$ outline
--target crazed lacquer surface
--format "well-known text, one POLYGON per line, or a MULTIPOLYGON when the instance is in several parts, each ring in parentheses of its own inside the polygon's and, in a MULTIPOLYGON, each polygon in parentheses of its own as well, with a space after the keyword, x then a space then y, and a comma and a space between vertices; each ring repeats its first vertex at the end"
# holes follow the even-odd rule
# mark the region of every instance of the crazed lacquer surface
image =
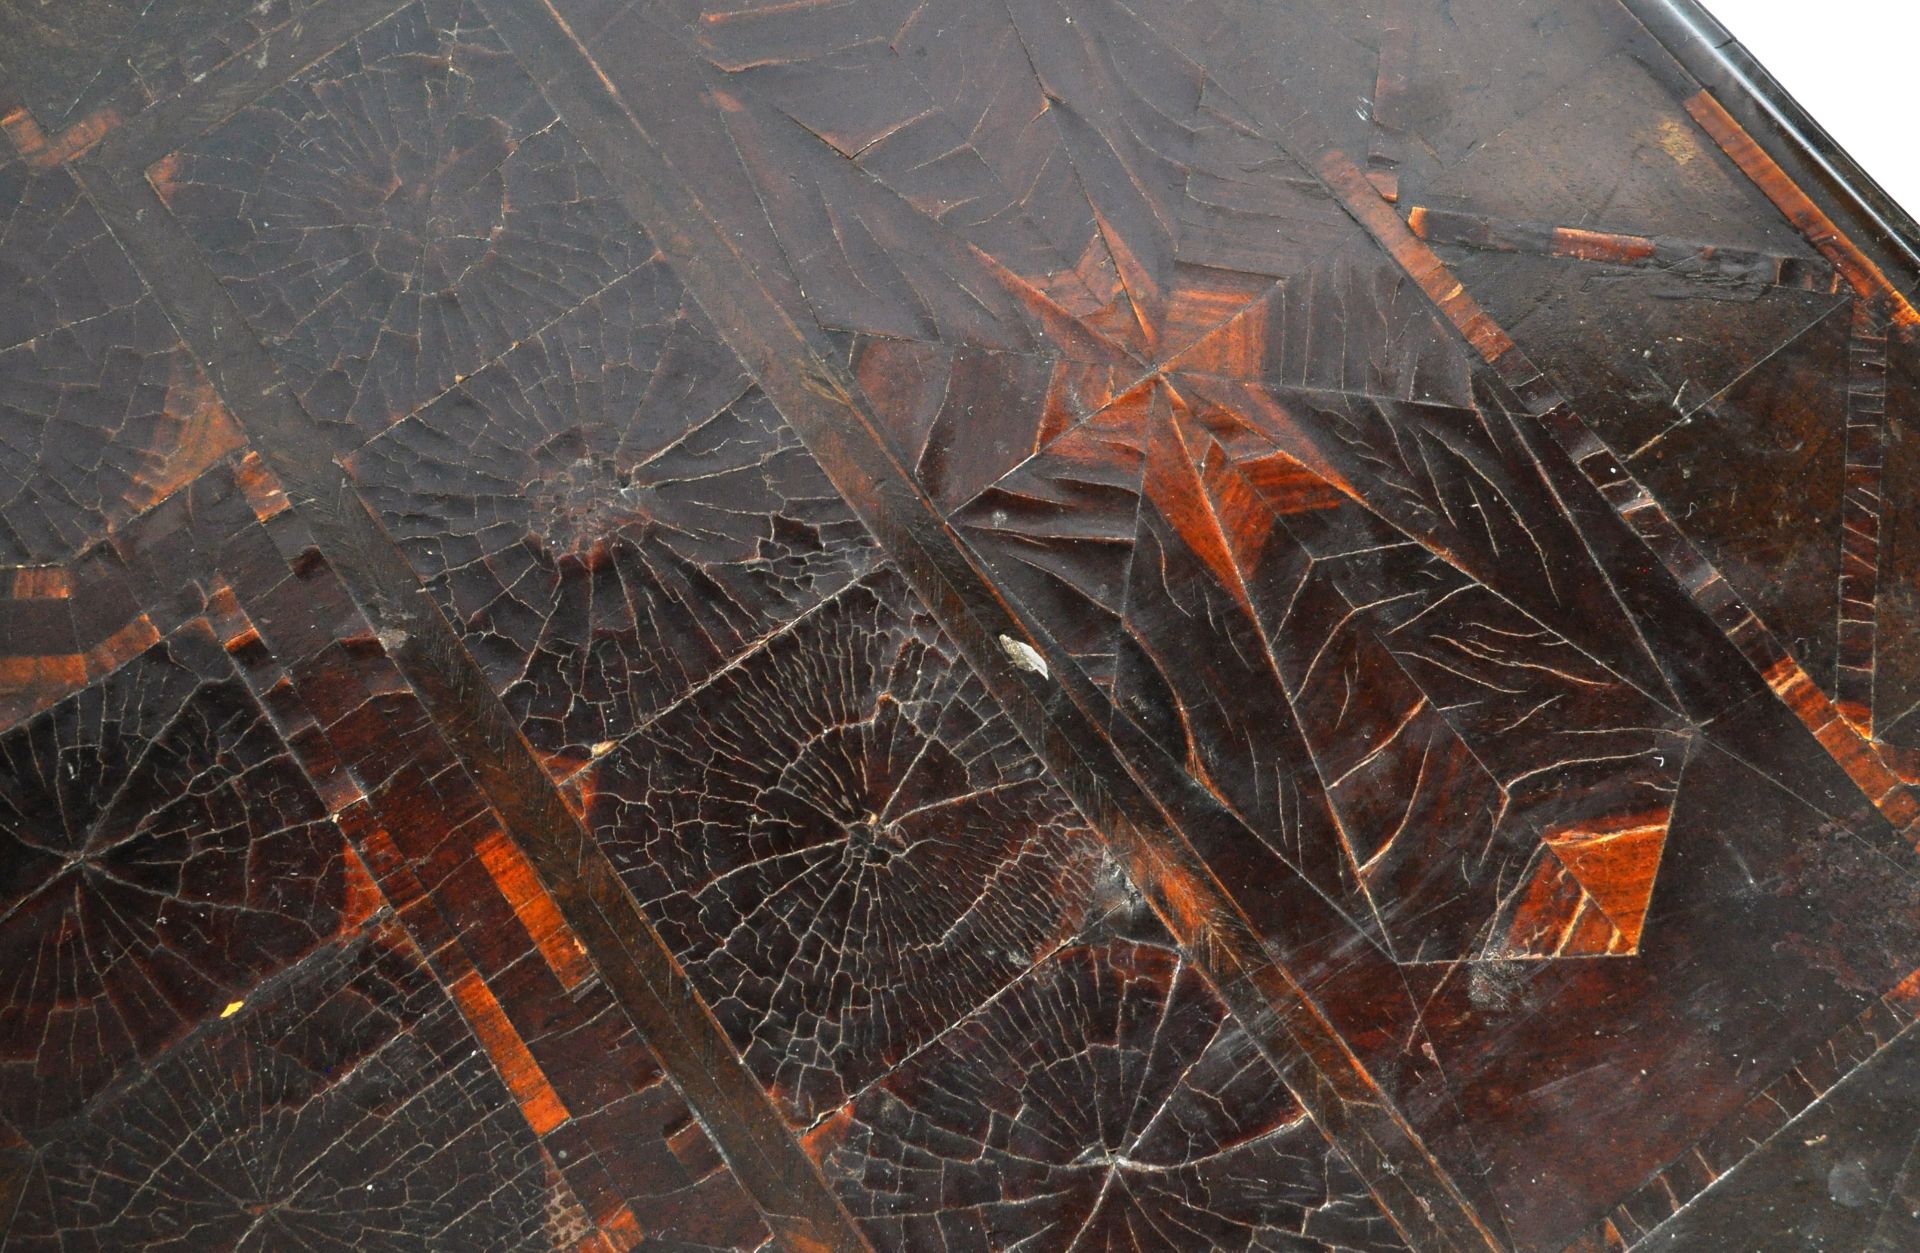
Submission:
POLYGON ((1920 275, 1898 234, 1651 0, 800 0, 272 0, 0 1, 0 1249, 1654 1250, 1920 1248, 1915 1022, 1920 1006, 1920 275))

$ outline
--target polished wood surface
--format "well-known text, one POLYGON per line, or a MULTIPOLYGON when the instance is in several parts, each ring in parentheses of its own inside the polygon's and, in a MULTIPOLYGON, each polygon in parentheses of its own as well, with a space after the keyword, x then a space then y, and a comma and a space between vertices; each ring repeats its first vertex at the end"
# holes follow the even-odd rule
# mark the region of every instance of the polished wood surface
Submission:
POLYGON ((0 1239, 4 1250, 1695 1250, 1920 1248, 1920 318, 1912 225, 1678 0, 781 0, 154 0, 5 1, 0 10, 0 1239))

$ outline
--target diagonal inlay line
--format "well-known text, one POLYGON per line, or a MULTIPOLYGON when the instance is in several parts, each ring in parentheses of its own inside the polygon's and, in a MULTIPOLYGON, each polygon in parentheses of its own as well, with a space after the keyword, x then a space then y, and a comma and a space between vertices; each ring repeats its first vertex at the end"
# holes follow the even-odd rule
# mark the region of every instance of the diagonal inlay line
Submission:
POLYGON ((1707 89, 1703 88, 1682 102, 1685 110, 1759 190, 1835 268, 1860 296, 1881 299, 1891 307, 1893 324, 1906 328, 1920 326, 1920 313, 1888 279, 1882 270, 1843 232, 1759 145, 1707 89))
POLYGON ((209 371, 240 423, 283 482, 299 514, 376 629, 401 637, 391 655, 476 780, 614 996, 655 1054, 783 1245, 800 1253, 865 1250, 869 1247, 787 1127, 766 1090, 755 1080, 604 854, 565 803, 474 661, 336 462, 326 434, 284 386, 271 359, 195 246, 141 171, 92 165, 74 170, 104 220, 131 257, 183 339, 209 371))
MULTIPOLYGON (((1435 1250, 1493 1249, 1502 1246, 1293 974, 1272 958, 1229 891, 1214 878, 1177 822, 1169 822, 1164 795, 1133 778, 1128 762, 1154 758, 1155 751, 1136 742, 1119 754, 1089 714, 1107 702, 1047 640, 1025 625, 968 557, 964 546, 889 450, 853 379, 835 363, 825 334, 770 291, 784 276, 762 274, 741 253, 655 138, 689 122, 681 94, 626 99, 555 12, 534 13, 498 0, 483 0, 483 8, 637 217, 649 229, 691 292, 881 543, 1028 741, 1095 828, 1104 835, 1160 915, 1249 1030, 1321 1131, 1347 1156, 1415 1246, 1435 1250), (1034 639, 1050 657, 1051 679, 1015 667, 999 641, 1034 639)), ((1301 934, 1351 935, 1353 926, 1303 883, 1266 886, 1302 898, 1301 934)), ((652 28, 681 75, 698 56, 677 32, 652 28)), ((730 108, 731 98, 707 79, 698 98, 730 108)))
POLYGON ((1889 323, 1884 312, 1871 301, 1855 301, 1848 346, 1849 373, 1846 404, 1842 555, 1839 583, 1839 645, 1835 700, 1844 717, 1865 736, 1874 737, 1873 701, 1878 647, 1878 607, 1882 554, 1881 528, 1884 511, 1883 479, 1889 433, 1887 390, 1889 323))
POLYGON ((1793 290, 1838 293, 1840 277, 1828 261, 1707 243, 1603 231, 1539 222, 1506 220, 1468 212, 1423 206, 1402 207, 1411 231, 1425 242, 1485 251, 1513 253, 1654 270, 1684 281, 1710 283, 1731 280, 1793 290))

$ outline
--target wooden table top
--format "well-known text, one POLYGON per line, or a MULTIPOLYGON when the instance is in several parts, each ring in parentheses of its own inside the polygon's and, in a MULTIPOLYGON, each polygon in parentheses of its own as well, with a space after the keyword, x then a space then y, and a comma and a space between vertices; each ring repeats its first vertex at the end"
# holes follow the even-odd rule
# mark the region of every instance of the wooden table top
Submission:
POLYGON ((95 0, 0 10, 0 1249, 39 1250, 1516 1250, 1582 1253, 1920 1249, 1920 233, 1697 7, 1668 0, 95 0))

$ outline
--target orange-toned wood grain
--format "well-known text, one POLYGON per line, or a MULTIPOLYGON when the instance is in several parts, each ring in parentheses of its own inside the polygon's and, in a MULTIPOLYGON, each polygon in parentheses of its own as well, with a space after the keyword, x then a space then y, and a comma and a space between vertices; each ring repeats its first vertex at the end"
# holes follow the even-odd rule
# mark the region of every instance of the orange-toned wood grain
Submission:
POLYGON ((271 471, 257 452, 249 451, 240 461, 236 470, 236 478, 259 520, 266 521, 290 508, 290 502, 280 481, 271 471))
POLYGON ((135 490, 129 491, 126 503, 136 513, 144 511, 175 493, 245 441, 210 379, 179 358, 164 403, 164 412, 169 421, 164 447, 153 449, 153 460, 134 475, 135 490))
POLYGON ((1824 255, 1859 295, 1881 297, 1889 302, 1895 324, 1905 327, 1920 325, 1920 313, 1858 246, 1804 192, 1707 89, 1703 89, 1684 102, 1686 110, 1721 149, 1820 253, 1824 255))
POLYGON ((72 580, 68 570, 61 566, 19 568, 14 572, 12 594, 14 599, 66 599, 71 596, 72 580))
POLYGON ((451 991, 536 1134, 544 1135, 566 1122, 571 1115, 478 971, 470 971, 452 983, 451 991))
POLYGON ((120 124, 121 119, 116 110, 105 108, 75 123, 57 136, 48 136, 24 107, 17 107, 0 117, 0 130, 4 130, 18 153, 32 165, 41 168, 50 168, 72 160, 93 147, 110 131, 120 124))
POLYGON ((345 865, 341 930, 345 932, 355 931, 384 907, 386 903, 384 895, 366 864, 350 844, 346 843, 343 850, 345 865))
POLYGON ((81 654, 0 657, 0 685, 9 688, 60 688, 78 686, 85 682, 87 673, 86 656, 81 654))
POLYGON ((1413 232, 1354 163, 1339 150, 1327 150, 1316 164, 1323 182, 1402 267, 1486 362, 1495 363, 1515 346, 1513 342, 1488 313, 1467 292, 1432 249, 1413 232))
POLYGON ((160 636, 149 615, 144 613, 86 653, 87 670, 90 675, 99 676, 118 668, 159 640, 160 636))
POLYGON ((1654 255, 1655 246, 1652 240, 1637 236, 1563 227, 1555 230, 1553 238, 1557 255, 1580 260, 1618 262, 1623 263, 1647 259, 1654 255))
POLYGON ((1573 829, 1549 832, 1544 840, 1610 921, 1618 927, 1627 949, 1638 949, 1667 835, 1669 812, 1665 810, 1626 818, 1601 829, 1573 829))
POLYGON ((539 881, 533 867, 505 833, 498 830, 479 843, 476 852, 562 985, 570 991, 593 975, 593 967, 577 937, 567 925, 555 901, 539 881))

